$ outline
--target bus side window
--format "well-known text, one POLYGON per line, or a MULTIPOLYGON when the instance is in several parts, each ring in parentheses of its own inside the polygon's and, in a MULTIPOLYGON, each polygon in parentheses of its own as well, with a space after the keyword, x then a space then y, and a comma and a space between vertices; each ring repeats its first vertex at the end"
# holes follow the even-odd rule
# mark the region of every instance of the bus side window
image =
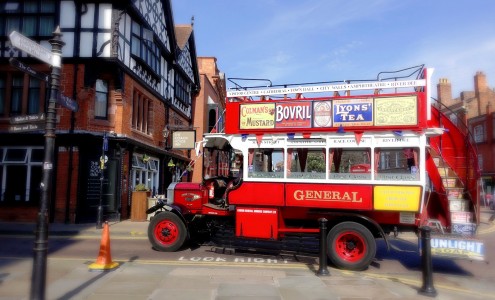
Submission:
POLYGON ((417 167, 419 149, 408 147, 406 148, 385 148, 375 149, 375 159, 376 179, 379 180, 410 181, 419 180, 419 173, 417 167))
POLYGON ((325 157, 325 149, 321 148, 289 148, 287 151, 288 155, 287 164, 287 170, 288 168, 287 176, 288 178, 303 179, 325 179, 326 172, 325 157))
POLYGON ((271 148, 260 148, 258 149, 249 149, 248 154, 249 154, 248 163, 249 163, 248 170, 248 178, 283 178, 283 165, 283 149, 271 148))
POLYGON ((332 162, 329 178, 339 180, 363 180, 371 179, 371 148, 335 148, 330 150, 330 159, 332 162))

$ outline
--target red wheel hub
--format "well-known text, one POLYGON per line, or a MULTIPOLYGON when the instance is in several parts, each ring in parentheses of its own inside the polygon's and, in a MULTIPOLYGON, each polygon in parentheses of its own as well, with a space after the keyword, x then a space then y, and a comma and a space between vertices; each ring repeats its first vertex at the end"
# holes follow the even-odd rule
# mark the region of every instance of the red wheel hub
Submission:
POLYGON ((335 244, 335 249, 336 253, 341 259, 352 262, 356 262, 364 258, 366 254, 366 244, 362 236, 355 232, 351 231, 347 231, 342 233, 337 236, 335 244))
POLYGON ((163 244, 168 245, 172 244, 178 239, 179 235, 179 230, 175 223, 169 220, 163 220, 155 226, 154 232, 155 238, 163 244))

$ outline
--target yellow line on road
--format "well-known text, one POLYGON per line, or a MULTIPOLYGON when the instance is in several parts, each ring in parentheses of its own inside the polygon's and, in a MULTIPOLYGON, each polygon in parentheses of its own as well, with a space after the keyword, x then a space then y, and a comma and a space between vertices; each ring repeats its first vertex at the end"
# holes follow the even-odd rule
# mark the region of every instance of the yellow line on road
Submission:
MULTIPOLYGON (((123 265, 127 263, 140 264, 153 264, 160 265, 183 266, 192 266, 199 267, 197 266, 232 267, 252 268, 287 269, 304 269, 309 270, 309 265, 302 263, 252 263, 248 262, 244 263, 234 262, 216 262, 194 261, 163 260, 143 260, 141 259, 132 261, 125 259, 114 258, 113 261, 119 263, 123 265)), ((86 262, 93 261, 95 258, 81 258, 59 257, 50 257, 47 259, 54 260, 83 261, 86 262)))

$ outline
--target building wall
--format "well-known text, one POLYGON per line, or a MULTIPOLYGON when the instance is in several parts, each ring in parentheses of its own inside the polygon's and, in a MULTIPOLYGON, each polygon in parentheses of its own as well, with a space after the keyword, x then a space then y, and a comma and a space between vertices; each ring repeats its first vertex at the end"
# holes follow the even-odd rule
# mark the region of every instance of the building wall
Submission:
MULTIPOLYGON (((197 57, 198 65, 200 76, 200 83, 202 88, 199 94, 195 99, 195 103, 193 120, 196 131, 196 141, 201 141, 204 133, 208 133, 209 123, 209 111, 210 107, 208 103, 214 103, 217 107, 218 112, 222 112, 225 107, 225 79, 222 77, 217 65, 217 59, 214 57, 197 57)), ((192 151, 191 158, 195 163, 194 164, 192 178, 192 182, 200 183, 202 180, 202 171, 203 159, 201 154, 198 156, 195 151, 192 151)), ((219 133, 224 131, 222 129, 218 129, 219 133)))
POLYGON ((79 152, 77 147, 65 147, 61 146, 58 150, 56 175, 57 177, 56 184, 54 185, 55 201, 52 211, 54 222, 59 223, 67 222, 70 223, 75 223, 77 202, 78 176, 78 169, 71 167, 70 158, 70 152, 72 149, 72 165, 79 165, 79 152), (68 186, 70 190, 66 190, 68 186))
POLYGON ((481 163, 480 167, 485 191, 493 194, 495 190, 495 134, 494 130, 495 118, 495 89, 489 86, 487 78, 485 73, 479 71, 473 76, 474 91, 462 91, 458 97, 452 99, 452 94, 451 85, 448 79, 443 78, 439 80, 437 87, 438 95, 438 100, 449 108, 441 110, 453 119, 457 119, 459 126, 467 126, 475 142, 478 152, 479 160, 481 163), (458 117, 451 116, 454 112, 458 117))

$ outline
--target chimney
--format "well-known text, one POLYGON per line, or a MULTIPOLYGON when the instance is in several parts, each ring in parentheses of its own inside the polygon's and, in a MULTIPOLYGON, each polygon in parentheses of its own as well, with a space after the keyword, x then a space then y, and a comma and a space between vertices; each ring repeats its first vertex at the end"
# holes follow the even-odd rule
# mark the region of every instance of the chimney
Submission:
POLYGON ((451 84, 449 80, 445 78, 441 78, 440 77, 438 85, 437 83, 437 89, 438 101, 444 105, 449 107, 452 103, 452 89, 451 84))
POLYGON ((478 96, 480 92, 486 92, 487 88, 487 83, 486 76, 483 72, 479 71, 478 71, 475 76, 474 80, 475 90, 476 96, 478 96))
POLYGON ((483 72, 479 71, 475 74, 474 80, 475 92, 475 96, 478 106, 478 115, 479 115, 483 114, 482 109, 487 107, 489 103, 488 94, 488 88, 487 83, 486 76, 483 72))

